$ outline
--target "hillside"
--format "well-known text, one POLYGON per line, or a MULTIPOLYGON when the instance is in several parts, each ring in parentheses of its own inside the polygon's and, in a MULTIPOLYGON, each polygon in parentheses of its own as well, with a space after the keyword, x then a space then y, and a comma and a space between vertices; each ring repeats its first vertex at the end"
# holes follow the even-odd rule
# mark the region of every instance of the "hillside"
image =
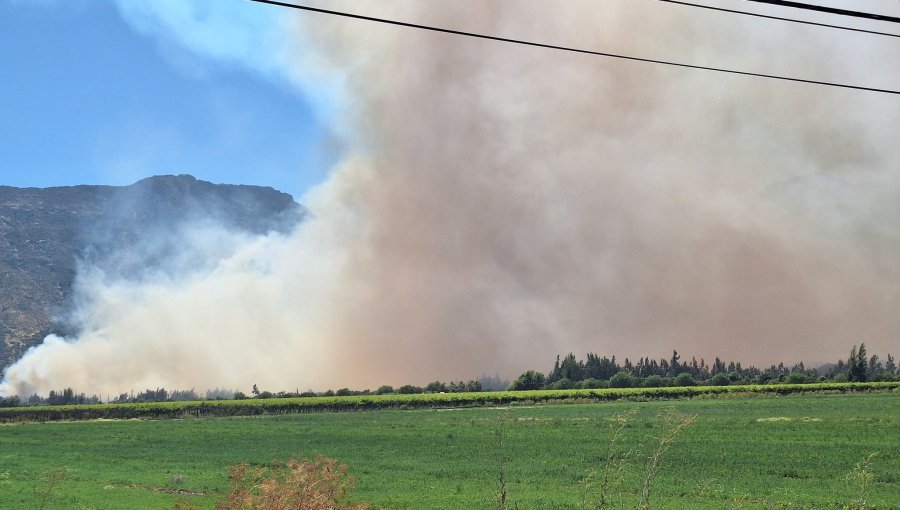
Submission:
MULTIPOLYGON (((58 319, 70 300, 78 261, 107 259, 119 247, 132 246, 152 237, 164 241, 154 245, 160 258, 176 247, 176 241, 165 242, 165 235, 185 222, 213 221, 228 228, 253 233, 286 230, 302 218, 305 212, 289 195, 267 187, 215 184, 198 180, 188 175, 151 177, 128 186, 82 186, 43 188, 20 188, 0 186, 0 370, 10 364, 49 333, 66 333, 65 325, 58 319)), ((126 272, 132 269, 125 265, 116 269, 126 272)))

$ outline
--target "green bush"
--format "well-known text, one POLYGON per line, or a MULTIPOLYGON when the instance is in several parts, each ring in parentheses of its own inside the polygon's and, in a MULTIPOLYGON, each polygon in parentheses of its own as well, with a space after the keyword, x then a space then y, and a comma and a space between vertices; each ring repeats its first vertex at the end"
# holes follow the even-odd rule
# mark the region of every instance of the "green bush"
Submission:
POLYGON ((595 389, 604 388, 608 387, 608 382, 604 381, 593 378, 587 378, 579 384, 582 389, 595 389))
POLYGON ((509 389, 513 391, 532 390, 536 390, 542 388, 545 383, 545 376, 543 373, 532 370, 528 370, 517 378, 511 385, 509 389))
POLYGON ((374 393, 377 395, 389 394, 394 393, 394 389, 392 386, 388 385, 383 385, 378 388, 374 393))
POLYGON ((644 379, 643 384, 644 387, 655 388, 664 386, 665 382, 661 376, 655 374, 649 376, 644 379))
POLYGON ((443 383, 439 381, 435 381, 428 384, 425 388, 425 392, 432 393, 442 393, 442 392, 446 393, 448 390, 447 386, 443 383))
POLYGON ((675 385, 680 387, 685 386, 696 386, 696 381, 693 376, 693 375, 687 372, 682 372, 676 377, 675 381, 675 385))
POLYGON ((635 378, 630 372, 624 371, 620 371, 612 377, 609 381, 609 388, 630 388, 635 387, 637 382, 635 378))
POLYGON ((811 383, 816 381, 816 377, 800 372, 792 372, 786 377, 784 382, 788 384, 800 384, 811 383))
POLYGON ((575 383, 567 378, 562 378, 547 386, 547 389, 556 390, 560 390, 571 389, 575 387, 575 383))
POLYGON ((727 386, 731 384, 731 380, 726 374, 722 373, 718 373, 710 378, 710 379, 705 382, 709 385, 716 386, 727 386))

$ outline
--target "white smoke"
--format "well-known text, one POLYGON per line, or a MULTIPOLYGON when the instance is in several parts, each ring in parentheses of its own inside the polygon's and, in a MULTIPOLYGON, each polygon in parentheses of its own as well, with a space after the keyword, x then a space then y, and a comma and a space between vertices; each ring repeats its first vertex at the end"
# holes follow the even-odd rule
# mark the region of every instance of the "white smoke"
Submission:
MULTIPOLYGON (((674 348, 685 354, 764 364, 785 360, 830 361, 845 356, 850 345, 864 341, 874 353, 896 348, 900 294, 900 168, 894 127, 900 119, 900 102, 890 96, 676 69, 461 38, 314 15, 297 15, 295 31, 304 35, 291 60, 298 74, 334 69, 342 76, 345 115, 338 120, 354 153, 333 170, 329 180, 302 200, 316 215, 291 234, 243 239, 209 271, 137 282, 113 281, 88 268, 79 276, 78 338, 51 338, 6 371, 4 393, 24 393, 71 386, 87 392, 112 393, 147 387, 317 388, 424 382, 545 368, 559 352, 665 356, 674 348)), ((329 7, 427 24, 655 58, 891 88, 900 78, 895 41, 705 12, 651 2, 506 2, 330 2, 329 7)))

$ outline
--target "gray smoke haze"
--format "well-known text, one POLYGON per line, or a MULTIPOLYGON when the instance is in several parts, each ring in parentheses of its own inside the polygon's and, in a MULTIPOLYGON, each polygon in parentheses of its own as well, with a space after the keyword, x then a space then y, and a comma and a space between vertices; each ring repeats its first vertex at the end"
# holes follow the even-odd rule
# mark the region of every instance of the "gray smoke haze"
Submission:
MULTIPOLYGON (((78 339, 51 338, 6 372, 5 392, 24 393, 71 386, 87 392, 110 393, 145 387, 246 387, 254 383, 272 389, 356 387, 465 378, 497 371, 510 377, 528 368, 546 369, 556 353, 591 351, 623 357, 668 356, 673 348, 687 355, 727 358, 760 365, 781 361, 830 361, 846 355, 850 345, 865 341, 873 353, 897 350, 900 327, 900 149, 896 141, 900 102, 891 96, 691 71, 461 38, 314 15, 296 16, 295 74, 340 80, 343 114, 337 127, 351 153, 302 202, 316 215, 291 233, 237 239, 212 268, 132 282, 103 277, 101 268, 85 268, 79 278, 78 339)), ((900 81, 899 43, 889 39, 728 16, 650 2, 501 2, 329 2, 327 6, 426 24, 647 57, 892 88, 900 81)), ((198 251, 230 233, 204 227, 188 237, 198 251)))

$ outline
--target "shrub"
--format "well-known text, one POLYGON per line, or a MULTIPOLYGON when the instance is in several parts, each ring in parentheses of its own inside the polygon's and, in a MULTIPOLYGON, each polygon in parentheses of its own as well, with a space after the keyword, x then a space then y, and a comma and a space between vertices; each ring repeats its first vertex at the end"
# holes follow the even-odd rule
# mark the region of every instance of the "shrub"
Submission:
POLYGON ((443 383, 439 381, 435 381, 428 384, 425 388, 425 392, 434 393, 444 393, 448 391, 447 386, 443 383))
POLYGON ((575 383, 567 378, 562 378, 547 386, 547 389, 558 390, 571 389, 575 387, 575 383))
POLYGON ((597 389, 601 388, 608 387, 608 384, 604 381, 599 380, 594 378, 588 378, 581 382, 580 387, 583 389, 597 389))
POLYGON ((675 385, 680 387, 683 386, 695 386, 696 382, 694 378, 690 373, 686 372, 682 372, 676 377, 675 381, 675 385))
POLYGON ((375 389, 375 394, 380 395, 385 394, 389 394, 394 393, 394 389, 392 386, 388 385, 381 385, 376 391, 375 389))
POLYGON ((731 384, 731 380, 726 374, 722 373, 718 373, 710 378, 707 382, 709 385, 716 386, 726 386, 731 384))
MULTIPOLYGON (((245 463, 229 468, 230 490, 224 501, 216 503, 216 510, 366 510, 370 507, 364 503, 354 504, 349 501, 349 489, 354 484, 354 480, 346 475, 347 468, 332 459, 320 457, 312 461, 292 459, 285 463, 275 462, 272 467, 252 467, 245 463)), ((186 510, 198 508, 184 502, 180 502, 175 506, 175 510, 186 510)))
POLYGON ((663 387, 665 382, 661 376, 655 374, 649 376, 644 379, 643 384, 644 387, 663 387))
POLYGON ((609 381, 609 388, 628 388, 636 386, 636 380, 634 376, 629 372, 625 371, 620 371, 613 376, 609 381))
POLYGON ((545 377, 543 373, 532 370, 528 370, 517 378, 511 385, 509 389, 514 391, 527 390, 536 390, 542 388, 545 382, 545 377))
POLYGON ((791 372, 785 379, 784 383, 793 384, 803 384, 815 382, 816 378, 802 372, 791 372))

